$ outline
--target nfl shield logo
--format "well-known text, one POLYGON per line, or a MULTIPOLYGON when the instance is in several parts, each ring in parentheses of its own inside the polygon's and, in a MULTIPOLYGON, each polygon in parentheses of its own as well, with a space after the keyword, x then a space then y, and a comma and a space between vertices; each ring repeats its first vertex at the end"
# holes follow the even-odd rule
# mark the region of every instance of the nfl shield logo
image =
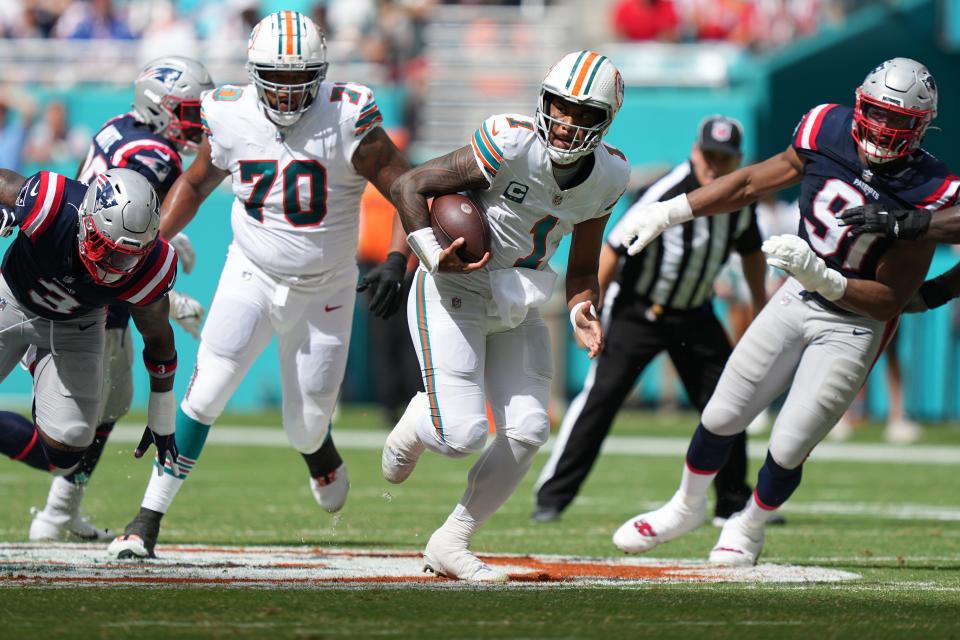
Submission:
POLYGON ((563 197, 562 195, 558 194, 553 197, 553 198, 552 202, 553 206, 558 206, 562 203, 563 197))
POLYGON ((712 125, 711 134, 715 141, 724 142, 729 140, 731 136, 732 126, 727 122, 717 120, 712 125))

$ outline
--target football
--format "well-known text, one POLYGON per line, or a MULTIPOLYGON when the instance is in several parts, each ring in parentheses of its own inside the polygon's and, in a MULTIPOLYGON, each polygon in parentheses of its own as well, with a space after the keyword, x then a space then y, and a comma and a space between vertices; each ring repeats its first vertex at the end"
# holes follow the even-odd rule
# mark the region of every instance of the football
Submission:
POLYGON ((442 248, 446 248, 459 237, 463 237, 465 242, 457 251, 457 255, 465 262, 476 262, 483 258, 484 253, 490 250, 490 230, 485 214, 470 198, 459 194, 451 194, 434 198, 431 208, 431 225, 437 239, 442 248))

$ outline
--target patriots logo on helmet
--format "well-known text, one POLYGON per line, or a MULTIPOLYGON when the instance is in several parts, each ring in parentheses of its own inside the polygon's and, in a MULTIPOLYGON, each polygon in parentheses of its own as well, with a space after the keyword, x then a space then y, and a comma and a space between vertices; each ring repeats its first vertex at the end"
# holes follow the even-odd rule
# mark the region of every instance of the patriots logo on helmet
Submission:
POLYGON ((151 79, 159 81, 168 91, 172 91, 176 82, 179 80, 183 73, 182 70, 169 67, 156 67, 147 70, 142 79, 151 79))
POLYGON ((97 177, 97 189, 94 212, 111 207, 115 207, 118 203, 113 186, 105 176, 102 174, 97 177))

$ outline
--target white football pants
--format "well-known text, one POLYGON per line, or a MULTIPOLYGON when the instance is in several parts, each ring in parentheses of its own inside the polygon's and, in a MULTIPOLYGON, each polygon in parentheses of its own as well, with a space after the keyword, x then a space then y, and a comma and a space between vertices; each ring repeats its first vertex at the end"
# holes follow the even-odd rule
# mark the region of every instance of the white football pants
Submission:
POLYGON ((539 447, 545 443, 549 434, 547 407, 553 370, 549 331, 536 309, 531 309, 523 322, 514 328, 507 327, 499 318, 487 315, 485 296, 456 286, 454 278, 436 278, 419 269, 408 299, 408 323, 419 360, 431 411, 420 431, 421 438, 435 439, 440 451, 450 449, 461 454, 473 453, 484 448, 489 428, 485 400, 489 405, 500 435, 539 447))
POLYGON ((202 331, 195 369, 181 408, 191 418, 208 425, 217 419, 252 364, 276 333, 278 340, 283 427, 291 444, 300 453, 314 453, 325 440, 345 370, 351 330, 358 270, 354 262, 324 277, 312 277, 309 282, 292 278, 281 280, 265 273, 232 244, 208 315, 202 331))
POLYGON ((736 346, 723 371, 717 387, 702 414, 702 423, 709 431, 721 435, 733 435, 743 431, 752 420, 789 386, 789 393, 772 429, 768 451, 780 466, 790 469, 798 467, 836 423, 855 398, 883 347, 896 329, 897 319, 886 323, 859 315, 843 314, 826 309, 812 299, 801 297, 802 286, 791 277, 773 296, 736 346))

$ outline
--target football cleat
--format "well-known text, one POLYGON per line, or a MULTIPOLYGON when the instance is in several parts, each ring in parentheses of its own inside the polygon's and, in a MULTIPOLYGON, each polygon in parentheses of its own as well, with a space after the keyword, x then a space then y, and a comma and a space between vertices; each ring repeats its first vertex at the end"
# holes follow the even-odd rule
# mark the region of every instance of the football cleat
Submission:
POLYGON ((509 580, 508 575, 491 567, 482 561, 467 548, 466 544, 452 536, 441 527, 433 534, 428 542, 423 554, 424 562, 424 571, 433 573, 437 575, 465 581, 483 583, 503 583, 509 580))
POLYGON ((107 529, 100 529, 89 522, 88 518, 79 515, 78 511, 62 511, 48 506, 42 510, 31 508, 33 518, 29 531, 29 538, 31 542, 61 541, 81 542, 110 540, 112 533, 107 529))
POLYGON ((717 543, 710 553, 709 562, 713 564, 741 567, 755 566, 764 544, 764 529, 762 525, 758 528, 747 526, 746 521, 742 514, 736 514, 728 519, 722 530, 717 543))
POLYGON ((154 551, 159 534, 160 520, 164 514, 141 507, 139 513, 126 527, 123 535, 117 537, 110 543, 107 554, 118 559, 135 559, 156 558, 154 551))
POLYGON ((884 433, 884 437, 887 442, 892 444, 903 445, 912 444, 918 441, 923 435, 923 427, 919 424, 910 420, 904 419, 887 423, 884 433))
POLYGON ((402 483, 410 476, 425 448, 419 437, 417 430, 418 421, 430 411, 426 393, 418 392, 410 402, 404 414, 388 436, 384 444, 382 455, 382 474, 387 481, 394 484, 402 483))
POLYGON ((311 490, 318 504, 327 512, 334 513, 340 510, 345 505, 349 489, 349 483, 346 465, 343 463, 336 469, 323 476, 309 479, 311 490))
POLYGON ((658 510, 639 515, 625 522, 613 535, 613 542, 618 548, 627 553, 640 553, 648 551, 660 544, 677 538, 703 525, 707 517, 707 497, 703 497, 691 507, 678 491, 669 502, 658 510))

